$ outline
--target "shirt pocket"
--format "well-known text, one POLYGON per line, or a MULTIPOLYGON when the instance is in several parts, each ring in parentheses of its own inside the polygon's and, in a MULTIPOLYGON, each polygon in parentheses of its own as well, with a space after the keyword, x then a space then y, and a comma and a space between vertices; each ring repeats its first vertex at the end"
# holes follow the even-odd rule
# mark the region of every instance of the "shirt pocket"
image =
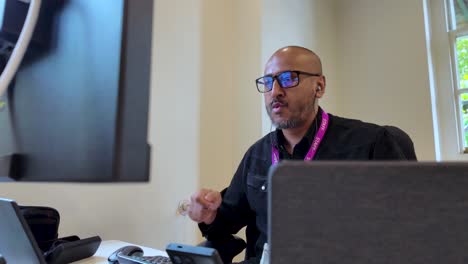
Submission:
POLYGON ((267 177, 265 176, 249 172, 247 176, 247 197, 249 201, 250 206, 257 212, 262 211, 266 212, 267 204, 267 196, 268 184, 267 177))

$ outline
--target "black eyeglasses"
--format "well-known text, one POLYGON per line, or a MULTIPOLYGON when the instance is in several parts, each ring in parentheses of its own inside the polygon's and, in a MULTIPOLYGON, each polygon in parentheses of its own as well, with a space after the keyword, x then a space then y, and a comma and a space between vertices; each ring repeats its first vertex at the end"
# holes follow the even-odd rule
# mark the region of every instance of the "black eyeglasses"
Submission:
POLYGON ((281 88, 291 88, 299 85, 299 80, 300 82, 299 75, 301 74, 309 76, 321 76, 322 74, 304 72, 302 71, 285 71, 274 75, 266 75, 256 79, 256 83, 257 89, 260 93, 265 93, 271 91, 273 87, 274 80, 276 79, 281 88))

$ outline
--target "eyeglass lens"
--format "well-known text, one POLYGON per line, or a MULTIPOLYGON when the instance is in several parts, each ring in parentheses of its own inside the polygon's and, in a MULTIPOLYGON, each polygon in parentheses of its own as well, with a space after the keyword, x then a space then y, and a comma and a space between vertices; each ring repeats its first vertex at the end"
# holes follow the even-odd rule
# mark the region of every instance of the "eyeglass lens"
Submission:
MULTIPOLYGON (((287 72, 283 72, 276 76, 277 80, 282 88, 287 88, 292 87, 298 85, 299 80, 298 75, 296 72, 286 71, 287 72)), ((259 84, 264 85, 264 89, 267 90, 271 90, 273 86, 274 79, 275 77, 273 76, 266 76, 261 79, 260 80, 259 84)))

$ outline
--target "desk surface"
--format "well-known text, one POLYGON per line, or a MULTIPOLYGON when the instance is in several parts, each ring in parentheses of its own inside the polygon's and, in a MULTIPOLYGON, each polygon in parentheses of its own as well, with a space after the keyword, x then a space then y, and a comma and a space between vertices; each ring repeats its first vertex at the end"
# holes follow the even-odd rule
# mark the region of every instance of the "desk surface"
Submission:
MULTIPOLYGON (((107 258, 115 251, 120 248, 124 246, 131 245, 135 245, 129 243, 113 240, 109 240, 105 241, 102 241, 97 251, 93 257, 92 257, 75 262, 72 264, 108 264, 107 258)), ((154 249, 137 245, 143 249, 145 256, 156 256, 160 255, 167 256, 167 253, 164 251, 154 249)))

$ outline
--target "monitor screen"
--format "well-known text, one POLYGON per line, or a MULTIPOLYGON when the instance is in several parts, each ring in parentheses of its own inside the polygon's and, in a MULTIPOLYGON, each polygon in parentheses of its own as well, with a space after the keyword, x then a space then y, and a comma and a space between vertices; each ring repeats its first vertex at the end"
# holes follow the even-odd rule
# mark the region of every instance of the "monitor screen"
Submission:
MULTIPOLYGON (((150 79, 153 0, 115 0, 83 1, 75 0, 63 1, 62 5, 54 9, 53 19, 51 19, 51 7, 44 6, 55 0, 44 0, 34 37, 23 62, 6 94, 0 100, 0 181, 45 181, 90 182, 133 181, 147 181, 149 177, 150 146, 147 141, 150 79), (48 31, 47 45, 35 45, 38 38, 45 41, 36 35, 48 31), (49 19, 46 24, 42 19, 49 19)), ((5 19, 0 19, 4 21, 1 33, 7 32, 5 19)), ((2 0, 8 2, 18 0, 2 0)))

